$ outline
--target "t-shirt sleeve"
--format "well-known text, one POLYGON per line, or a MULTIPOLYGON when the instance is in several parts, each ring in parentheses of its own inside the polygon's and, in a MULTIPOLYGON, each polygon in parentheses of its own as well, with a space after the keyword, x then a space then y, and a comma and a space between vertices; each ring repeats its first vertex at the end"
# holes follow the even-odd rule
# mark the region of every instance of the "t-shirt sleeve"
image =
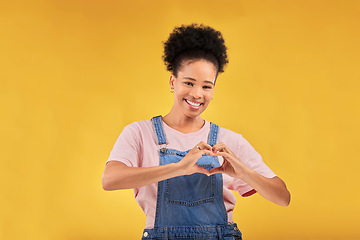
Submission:
POLYGON ((117 139, 111 151, 108 159, 106 164, 110 161, 119 161, 130 167, 138 167, 139 160, 141 156, 141 134, 138 126, 135 122, 126 126, 121 133, 117 139))
MULTIPOLYGON (((261 175, 267 178, 272 178, 276 176, 276 175, 264 162, 261 156, 254 148, 241 134, 237 134, 238 140, 237 145, 233 151, 236 156, 249 167, 261 175)), ((245 182, 241 180, 236 178, 231 178, 233 179, 228 179, 229 185, 229 189, 236 191, 241 195, 249 196, 256 193, 252 187, 245 182)))

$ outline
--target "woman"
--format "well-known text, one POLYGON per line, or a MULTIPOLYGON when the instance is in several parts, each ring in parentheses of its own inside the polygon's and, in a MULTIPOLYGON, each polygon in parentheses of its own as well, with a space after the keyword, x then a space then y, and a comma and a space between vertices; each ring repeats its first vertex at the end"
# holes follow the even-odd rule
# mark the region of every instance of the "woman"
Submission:
POLYGON ((157 116, 150 120, 134 122, 125 127, 116 142, 105 167, 102 183, 105 190, 112 190, 133 188, 136 199, 148 218, 142 239, 242 239, 242 235, 232 217, 236 199, 230 190, 235 190, 243 196, 249 196, 257 192, 265 198, 281 206, 287 206, 290 201, 290 195, 283 181, 264 164, 261 157, 247 141, 239 134, 202 119, 201 114, 207 107, 213 96, 215 84, 218 74, 224 71, 224 67, 228 62, 226 48, 221 33, 208 26, 194 24, 175 28, 164 45, 164 54, 163 58, 168 70, 172 73, 170 77, 170 90, 174 95, 174 104, 169 113, 163 117, 157 116))

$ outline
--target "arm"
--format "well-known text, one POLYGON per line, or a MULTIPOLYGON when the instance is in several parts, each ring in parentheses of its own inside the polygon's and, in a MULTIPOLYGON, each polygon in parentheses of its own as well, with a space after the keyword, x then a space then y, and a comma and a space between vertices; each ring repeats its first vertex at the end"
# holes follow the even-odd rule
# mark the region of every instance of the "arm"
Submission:
POLYGON ((140 167, 127 167, 124 163, 116 161, 111 161, 106 165, 102 179, 102 183, 103 189, 108 191, 122 189, 126 189, 135 188, 147 185, 180 175, 180 171, 176 168, 176 164, 172 163, 167 165, 152 167, 148 167, 144 168, 140 167))
POLYGON ((264 177, 248 167, 244 163, 238 159, 234 153, 223 143, 218 143, 212 149, 215 154, 223 157, 224 161, 222 166, 210 170, 210 174, 219 173, 224 173, 236 178, 238 178, 242 180, 248 184, 258 192, 262 196, 266 199, 277 204, 281 206, 288 206, 290 202, 290 194, 286 187, 285 183, 278 177, 270 178, 264 177))
POLYGON ((252 187, 263 197, 268 200, 281 206, 288 206, 290 202, 290 194, 286 187, 286 186, 283 180, 277 176, 272 178, 267 178, 257 173, 253 170, 249 170, 248 174, 244 174, 241 179, 252 187))
POLYGON ((209 174, 207 170, 201 167, 196 164, 197 160, 204 154, 215 155, 210 150, 211 146, 203 142, 196 145, 201 147, 201 151, 196 147, 190 150, 184 158, 177 163, 173 163, 165 165, 152 167, 127 167, 123 162, 112 161, 108 162, 105 168, 102 178, 102 183, 103 189, 109 191, 113 190, 135 188, 147 185, 177 176, 192 174, 198 172, 198 173, 209 174))

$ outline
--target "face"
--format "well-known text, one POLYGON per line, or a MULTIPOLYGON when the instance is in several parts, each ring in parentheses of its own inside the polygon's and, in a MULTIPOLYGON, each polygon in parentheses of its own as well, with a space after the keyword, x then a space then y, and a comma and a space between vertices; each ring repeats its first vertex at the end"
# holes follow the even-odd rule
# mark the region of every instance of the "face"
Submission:
POLYGON ((189 117, 196 117, 200 115, 207 107, 210 102, 213 95, 214 89, 214 83, 216 79, 216 75, 217 71, 216 67, 210 62, 205 60, 188 60, 183 62, 181 67, 178 72, 177 77, 171 74, 170 81, 170 87, 174 89, 174 107, 178 113, 182 112, 182 113, 189 117))

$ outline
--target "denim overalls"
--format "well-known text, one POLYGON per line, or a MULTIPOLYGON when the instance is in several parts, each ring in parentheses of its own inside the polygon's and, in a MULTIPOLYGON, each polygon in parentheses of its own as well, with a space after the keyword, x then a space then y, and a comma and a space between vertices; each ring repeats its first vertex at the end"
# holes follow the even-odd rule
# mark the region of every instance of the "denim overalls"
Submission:
MULTIPOLYGON (((228 224, 227 214, 223 200, 223 185, 222 174, 214 174, 210 176, 199 173, 194 173, 196 174, 180 176, 161 181, 158 184, 157 202, 154 229, 144 229, 142 240, 151 239, 174 239, 178 240, 201 239, 215 240, 224 239, 241 239, 242 234, 237 227, 236 223, 232 224, 228 224)), ((181 151, 166 148, 167 143, 160 115, 151 119, 153 123, 156 133, 160 152, 160 161, 159 165, 164 165, 178 162, 191 150, 181 151)), ((197 162, 198 165, 209 170, 220 165, 217 157, 211 156, 204 154, 197 162)), ((219 128, 216 124, 211 123, 211 127, 208 142, 210 146, 216 145, 219 128)))

